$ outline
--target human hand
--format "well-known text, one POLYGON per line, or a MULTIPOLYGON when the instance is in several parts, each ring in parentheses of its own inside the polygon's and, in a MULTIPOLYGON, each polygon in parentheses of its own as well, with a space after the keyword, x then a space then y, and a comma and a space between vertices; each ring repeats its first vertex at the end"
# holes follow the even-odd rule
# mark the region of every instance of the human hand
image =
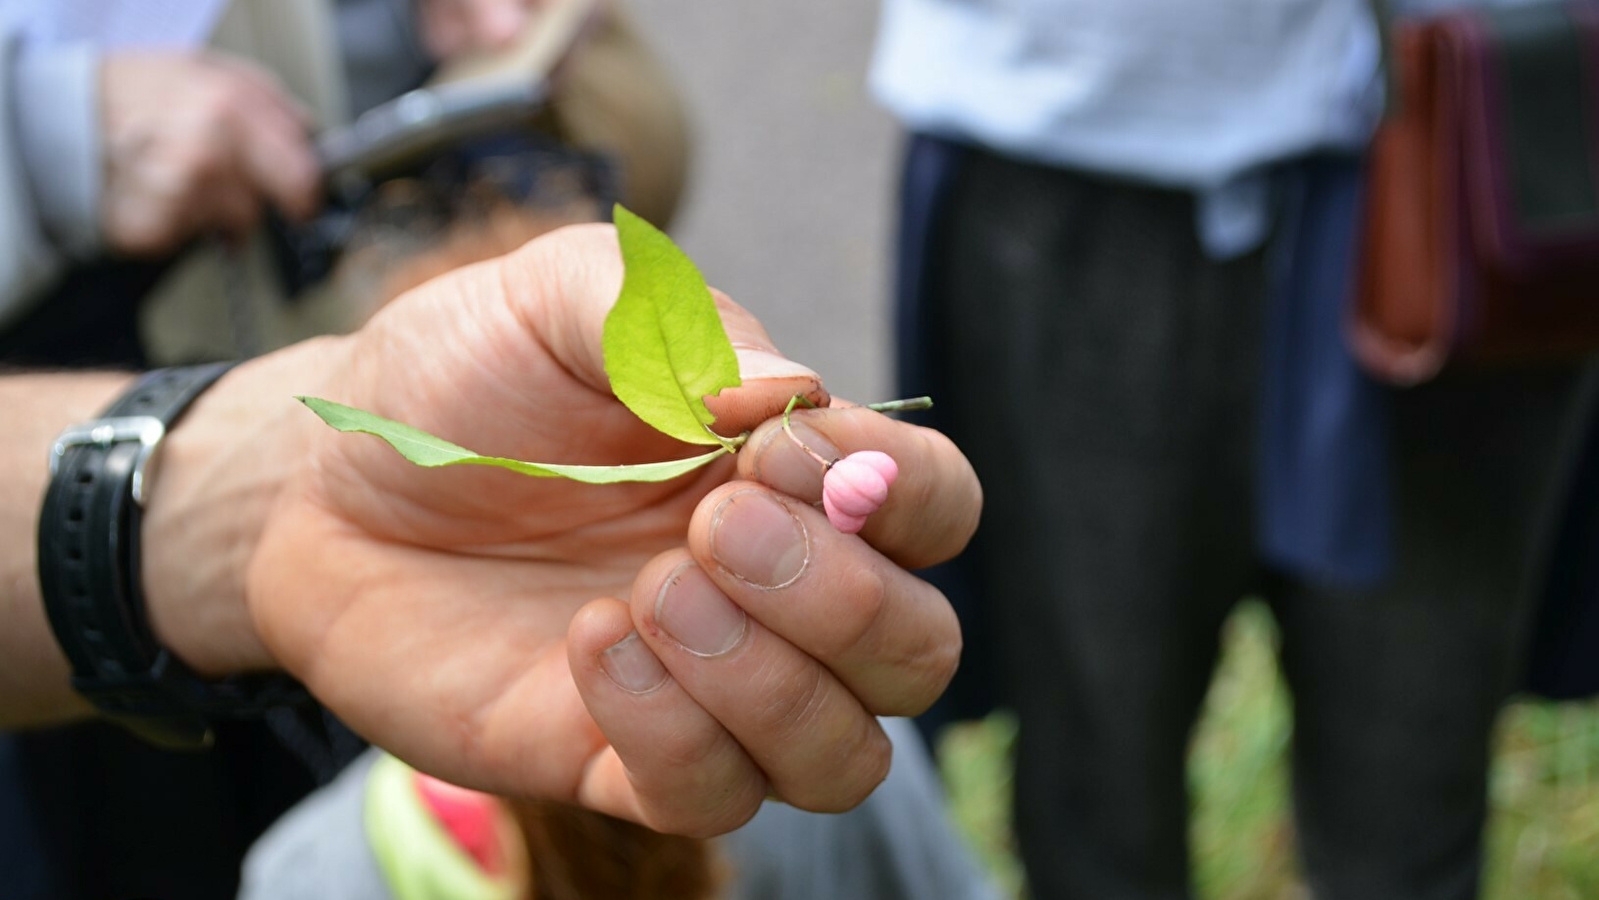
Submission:
MULTIPOLYGON (((741 825, 769 794, 806 809, 838 810, 860 802, 887 772, 889 745, 874 716, 917 714, 941 692, 957 663, 960 639, 953 613, 936 591, 900 567, 926 565, 956 553, 974 529, 981 496, 969 465, 943 436, 861 409, 821 409, 795 415, 794 425, 813 448, 881 449, 898 458, 904 474, 859 537, 838 533, 813 504, 821 497, 821 469, 771 421, 795 392, 826 400, 814 373, 776 355, 757 321, 723 297, 719 301, 746 383, 709 401, 727 432, 756 428, 743 453, 673 482, 598 486, 476 468, 418 470, 377 439, 332 433, 286 397, 309 390, 468 444, 484 454, 598 465, 653 461, 697 453, 641 423, 610 394, 599 351, 603 318, 621 284, 620 259, 612 228, 593 226, 561 230, 510 256, 457 271, 403 296, 357 334, 242 367, 200 401, 226 404, 228 392, 277 379, 283 400, 263 422, 275 432, 283 407, 294 405, 293 477, 253 543, 244 594, 249 617, 227 646, 202 636, 182 570, 152 566, 150 595, 170 598, 156 630, 188 662, 210 673, 281 664, 359 732, 418 767, 456 783, 511 796, 565 800, 675 833, 714 834, 741 825)), ((155 496, 146 528, 180 528, 203 489, 157 480, 174 502, 155 496)), ((265 435, 209 466, 212 476, 250 466, 269 474, 283 459, 265 435)))
POLYGON ((319 200, 319 168, 307 136, 308 116, 269 74, 245 62, 209 52, 110 53, 101 64, 101 110, 105 175, 100 224, 109 247, 131 256, 158 256, 174 251, 193 236, 209 231, 241 236, 254 227, 267 203, 294 219, 313 214, 319 200))
POLYGON ((447 60, 470 50, 494 50, 508 46, 521 34, 532 13, 545 0, 421 0, 417 12, 424 46, 435 59, 447 60))

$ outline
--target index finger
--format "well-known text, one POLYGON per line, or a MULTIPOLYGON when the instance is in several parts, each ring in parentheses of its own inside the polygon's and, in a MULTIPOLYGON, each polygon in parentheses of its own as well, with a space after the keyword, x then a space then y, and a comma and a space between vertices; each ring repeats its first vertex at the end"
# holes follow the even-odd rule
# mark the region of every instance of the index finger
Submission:
POLYGON ((316 210, 320 186, 320 166, 312 149, 309 136, 310 114, 272 76, 248 63, 219 57, 213 63, 238 85, 239 102, 228 119, 235 160, 251 188, 292 219, 308 219, 316 210))
POLYGON ((982 506, 982 489, 969 462, 948 438, 935 430, 902 422, 864 407, 839 407, 823 409, 794 410, 790 417, 792 438, 779 417, 759 425, 737 459, 739 477, 763 483, 807 503, 821 502, 825 466, 801 447, 800 442, 828 461, 862 450, 878 450, 894 458, 900 471, 882 508, 871 515, 860 534, 877 550, 903 567, 917 569, 945 561, 962 551, 976 530, 982 506))
MULTIPOLYGON (((604 323, 620 292, 624 277, 616 229, 608 224, 573 225, 534 241, 494 263, 501 267, 507 287, 500 302, 514 304, 516 318, 531 322, 535 333, 566 368, 592 389, 610 394, 603 354, 604 323), (581 254, 570 252, 577 245, 588 248, 581 254), (522 298, 537 298, 539 302, 525 304, 522 298)), ((826 404, 829 398, 817 372, 782 355, 754 315, 713 287, 709 289, 739 362, 742 384, 704 399, 716 419, 716 432, 733 437, 778 413, 795 393, 803 394, 817 404, 826 404)))
POLYGON ((319 194, 320 167, 311 148, 307 134, 288 115, 244 113, 235 117, 233 133, 241 168, 250 185, 286 215, 296 220, 308 219, 316 210, 319 194))

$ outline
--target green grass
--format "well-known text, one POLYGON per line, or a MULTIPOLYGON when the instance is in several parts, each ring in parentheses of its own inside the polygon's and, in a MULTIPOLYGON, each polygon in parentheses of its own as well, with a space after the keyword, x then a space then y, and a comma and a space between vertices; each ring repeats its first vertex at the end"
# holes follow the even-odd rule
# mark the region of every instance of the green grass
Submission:
MULTIPOLYGON (((1300 900, 1308 896, 1298 881, 1288 809, 1286 755, 1290 733, 1290 705, 1276 666, 1276 632, 1269 613, 1259 603, 1244 604, 1226 625, 1223 657, 1210 690, 1190 760, 1189 779, 1194 801, 1193 828, 1194 877, 1199 896, 1211 900, 1300 900)), ((1487 837, 1488 861, 1484 879, 1484 900, 1582 900, 1599 897, 1599 703, 1561 704, 1518 702, 1501 719, 1490 787, 1493 816, 1487 837)), ((983 721, 951 727, 940 739, 939 756, 957 825, 1009 896, 1023 898, 1022 877, 1009 830, 1010 752, 1017 725, 1003 712, 983 721)))
POLYGON ((1001 711, 981 721, 951 725, 939 736, 938 757, 956 827, 1009 897, 1023 897, 1023 878, 1020 864, 1016 857, 1009 819, 1011 808, 1011 774, 1010 755, 1016 732, 1015 718, 1001 711))

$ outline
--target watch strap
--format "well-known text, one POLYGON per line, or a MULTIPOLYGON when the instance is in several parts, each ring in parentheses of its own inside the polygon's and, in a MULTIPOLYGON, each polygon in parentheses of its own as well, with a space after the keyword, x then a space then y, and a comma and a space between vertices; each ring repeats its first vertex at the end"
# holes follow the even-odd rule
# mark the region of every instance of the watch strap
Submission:
POLYGON ((212 719, 253 717, 275 707, 306 702, 309 695, 295 681, 281 674, 243 675, 216 681, 203 680, 158 642, 150 626, 140 578, 143 468, 168 428, 176 423, 193 400, 231 368, 231 363, 158 370, 144 375, 95 421, 67 429, 51 451, 53 475, 39 522, 38 538, 40 586, 51 627, 71 666, 73 687, 104 713, 155 744, 194 748, 210 743, 212 719))

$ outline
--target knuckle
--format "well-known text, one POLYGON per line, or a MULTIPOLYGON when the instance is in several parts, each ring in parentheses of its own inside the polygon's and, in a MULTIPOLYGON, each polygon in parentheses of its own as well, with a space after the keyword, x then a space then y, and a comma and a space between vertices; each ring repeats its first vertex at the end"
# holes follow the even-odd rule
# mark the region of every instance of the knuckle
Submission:
POLYGON ((853 737, 840 743, 839 759, 824 772, 825 777, 812 780, 785 794, 784 799, 797 808, 816 813, 842 813, 857 807, 866 800, 887 777, 892 763, 893 747, 885 732, 871 718, 864 718, 853 737))
POLYGON ((874 655, 883 643, 886 624, 892 605, 889 587, 883 573, 874 567, 867 566, 851 571, 849 580, 840 593, 842 601, 835 606, 836 614, 819 623, 821 629, 811 643, 812 652, 820 659, 831 661, 874 655))
POLYGON ((671 771, 701 771, 702 767, 711 767, 722 746, 717 736, 702 729, 676 728, 666 733, 655 735, 652 751, 659 763, 671 771))
POLYGON ((793 675, 780 679, 766 694, 765 701, 754 710, 753 725, 758 733, 777 735, 786 738, 804 734, 812 723, 819 717, 829 695, 827 678, 819 665, 806 665, 793 675))
POLYGON ((756 815, 765 799, 765 781, 747 782, 726 786, 719 792, 710 786, 703 787, 694 796, 696 802, 686 803, 676 800, 656 804, 647 819, 649 826, 657 831, 700 839, 710 839, 733 831, 747 823, 756 815))
POLYGON ((920 639, 906 644, 902 654, 894 662, 897 691, 878 697, 867 706, 874 715, 915 716, 925 712, 947 688, 958 668, 963 650, 963 638, 953 611, 947 604, 940 602, 939 621, 921 635, 920 639))

